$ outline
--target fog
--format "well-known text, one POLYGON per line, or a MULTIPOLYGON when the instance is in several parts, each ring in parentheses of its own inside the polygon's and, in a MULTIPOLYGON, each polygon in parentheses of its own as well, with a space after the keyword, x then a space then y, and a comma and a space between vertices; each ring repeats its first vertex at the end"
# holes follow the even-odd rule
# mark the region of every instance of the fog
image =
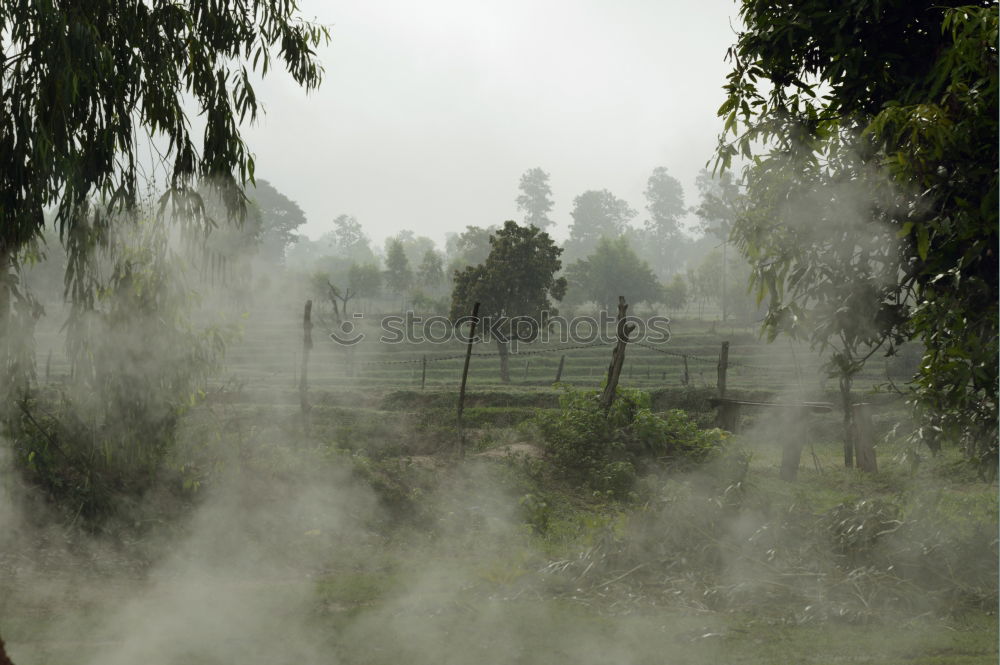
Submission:
POLYGON ((258 173, 302 206, 310 221, 303 231, 314 239, 330 229, 331 220, 344 213, 356 216, 376 241, 408 228, 443 244, 445 233, 471 224, 484 226, 519 217, 514 201, 521 173, 538 166, 551 174, 556 238, 566 238, 573 197, 591 189, 608 189, 641 210, 642 192, 652 168, 664 165, 694 199, 696 174, 711 159, 721 125, 714 114, 722 101, 726 50, 735 38, 735 4, 726 0, 698 3, 639 1, 623 2, 463 2, 444 0, 417 4, 401 1, 330 3, 301 2, 302 13, 332 27, 332 43, 318 52, 327 71, 324 86, 307 96, 282 76, 267 77, 258 90, 268 116, 246 134, 257 155, 258 173))
POLYGON ((0 357, 0 637, 16 665, 514 663, 583 665, 996 662, 998 514, 994 460, 975 466, 969 451, 915 411, 911 380, 923 360, 920 340, 901 334, 884 345, 877 326, 911 304, 904 293, 880 310, 905 270, 906 234, 880 220, 925 212, 923 199, 847 148, 836 155, 849 178, 837 180, 819 166, 800 188, 780 189, 817 163, 775 160, 747 177, 773 178, 774 190, 703 170, 715 150, 736 3, 626 2, 303 2, 301 13, 331 28, 331 42, 316 53, 326 69, 324 85, 308 96, 280 73, 257 86, 268 114, 244 133, 258 164, 244 220, 232 225, 211 181, 195 183, 206 217, 195 220, 158 209, 159 175, 139 207, 109 214, 96 200, 84 222, 61 234, 49 228, 17 249, 0 357), (531 200, 547 229, 518 224, 530 213, 515 199, 547 184, 554 204, 531 200), (614 304, 642 323, 634 339, 615 321, 614 304), (799 309, 771 310, 781 290, 799 309), (474 307, 479 337, 464 336, 474 307), (785 337, 768 340, 772 314, 785 337), (788 255, 813 261, 789 272, 788 255))

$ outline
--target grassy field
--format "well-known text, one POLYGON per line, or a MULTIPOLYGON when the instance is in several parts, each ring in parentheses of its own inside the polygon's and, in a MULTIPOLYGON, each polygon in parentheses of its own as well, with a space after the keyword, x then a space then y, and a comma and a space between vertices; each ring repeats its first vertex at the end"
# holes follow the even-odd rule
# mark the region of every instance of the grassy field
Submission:
MULTIPOLYGON (((836 389, 836 381, 825 378, 819 369, 824 361, 823 355, 803 344, 782 339, 768 345, 754 328, 681 318, 670 323, 670 341, 629 347, 621 384, 646 390, 681 386, 686 355, 691 387, 715 387, 721 342, 730 341, 728 387, 777 391, 787 390, 802 394, 826 394, 836 389)), ((327 336, 337 328, 331 317, 317 313, 309 372, 312 386, 318 389, 350 388, 403 388, 421 385, 423 357, 427 359, 426 387, 455 390, 459 384, 465 346, 455 340, 440 344, 427 341, 382 345, 381 315, 373 314, 357 322, 357 331, 365 334, 364 340, 353 346, 338 345, 327 336)), ((228 350, 226 379, 236 380, 252 390, 284 391, 298 387, 302 334, 300 305, 291 303, 286 309, 262 311, 234 319, 240 334, 228 350)), ((601 384, 610 358, 611 344, 596 342, 590 348, 578 348, 587 341, 552 340, 547 343, 520 343, 510 362, 512 384, 529 389, 549 387, 554 381, 561 356, 566 355, 562 382, 589 387, 601 384)), ((859 391, 886 384, 889 376, 900 384, 916 360, 908 350, 893 358, 874 357, 856 381, 859 391)), ((39 331, 37 355, 39 367, 55 378, 69 370, 55 316, 49 319, 50 326, 39 331)), ((499 385, 499 365, 494 344, 475 345, 469 385, 485 387, 499 385)))
MULTIPOLYGON (((225 370, 183 420, 181 443, 170 462, 177 475, 130 524, 97 540, 78 529, 10 518, 15 545, 0 552, 0 630, 17 665, 76 663, 690 663, 872 663, 933 665, 997 663, 997 489, 979 480, 953 449, 936 459, 912 448, 893 428, 906 426, 906 410, 894 394, 863 392, 885 380, 887 366, 877 361, 859 380, 859 396, 874 402, 880 471, 870 475, 843 468, 839 413, 810 417, 799 478, 791 484, 778 478, 782 442, 791 424, 773 412, 748 413, 722 455, 704 466, 647 475, 627 501, 617 501, 551 474, 534 419, 557 409, 560 390, 551 385, 562 350, 512 357, 512 384, 499 384, 495 357, 474 357, 466 414, 467 456, 459 460, 454 411, 461 359, 432 360, 462 352, 460 346, 360 344, 348 351, 317 335, 309 369, 312 412, 302 419, 297 392, 301 344, 300 315, 291 308, 243 320, 244 337, 230 347, 225 370), (428 356, 427 387, 420 389, 421 358, 428 356)), ((651 391, 654 410, 682 409, 703 427, 712 426, 718 345, 731 341, 730 393, 762 399, 836 399, 817 371, 823 358, 800 345, 762 343, 749 330, 712 331, 710 323, 680 321, 661 351, 631 347, 622 384, 651 391), (682 386, 683 355, 689 356, 690 385, 682 386)), ((608 346, 566 351, 565 383, 598 388, 610 356, 608 346)), ((42 332, 38 356, 54 385, 67 370, 52 333, 42 332)))

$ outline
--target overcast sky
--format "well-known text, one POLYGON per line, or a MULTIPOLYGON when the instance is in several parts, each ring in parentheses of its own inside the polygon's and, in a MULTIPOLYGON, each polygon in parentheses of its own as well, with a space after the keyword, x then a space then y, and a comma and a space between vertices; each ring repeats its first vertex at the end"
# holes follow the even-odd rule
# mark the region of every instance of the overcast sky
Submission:
POLYGON ((720 125, 714 113, 723 101, 726 48, 733 42, 736 6, 733 0, 436 0, 301 0, 302 15, 331 26, 331 42, 318 53, 327 73, 321 89, 307 96, 283 72, 270 75, 257 89, 268 116, 245 134, 257 156, 257 174, 303 207, 309 222, 302 230, 314 239, 331 228, 333 219, 342 212, 356 216, 376 243, 405 228, 443 243, 446 232, 520 218, 515 203, 520 175, 532 166, 548 171, 555 201, 555 238, 566 238, 573 198, 589 189, 608 189, 641 212, 634 224, 645 219, 643 189, 653 168, 664 165, 683 184, 688 205, 696 203, 695 175, 711 157, 720 125))

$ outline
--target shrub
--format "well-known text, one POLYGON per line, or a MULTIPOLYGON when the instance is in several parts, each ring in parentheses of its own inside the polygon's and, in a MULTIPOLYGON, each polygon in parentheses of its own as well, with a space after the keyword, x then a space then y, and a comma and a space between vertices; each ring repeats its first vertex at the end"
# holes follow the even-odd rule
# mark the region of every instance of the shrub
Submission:
POLYGON ((106 239, 103 253, 92 249, 80 255, 74 273, 79 292, 74 294, 72 314, 66 325, 68 350, 72 365, 71 376, 55 389, 25 389, 5 415, 5 430, 13 445, 14 459, 29 480, 75 517, 95 520, 110 516, 122 502, 137 499, 156 482, 174 445, 176 429, 181 415, 198 399, 198 386, 216 366, 230 333, 220 328, 199 329, 189 320, 195 295, 184 279, 184 268, 191 269, 170 248, 167 228, 155 221, 137 220, 115 237, 106 239))
POLYGON ((606 414, 599 404, 597 391, 577 391, 568 388, 561 397, 559 411, 538 414, 534 419, 545 442, 547 456, 556 471, 565 477, 587 483, 593 489, 620 499, 628 496, 640 472, 651 466, 678 466, 704 461, 720 448, 726 434, 717 429, 701 430, 683 411, 674 410, 661 414, 653 413, 649 394, 632 389, 620 389, 617 398, 606 414))

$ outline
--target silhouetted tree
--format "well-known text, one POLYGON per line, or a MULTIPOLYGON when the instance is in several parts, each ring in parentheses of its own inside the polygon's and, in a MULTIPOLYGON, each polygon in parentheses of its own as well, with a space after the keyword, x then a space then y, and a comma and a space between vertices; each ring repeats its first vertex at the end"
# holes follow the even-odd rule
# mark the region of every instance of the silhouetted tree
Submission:
POLYGON ((412 285, 412 271, 401 241, 394 239, 389 241, 387 247, 385 281, 387 286, 391 292, 398 295, 406 292, 412 285))
POLYGON ((521 194, 517 197, 516 202, 519 210, 525 212, 524 225, 533 225, 543 230, 554 223, 548 216, 554 205, 551 197, 551 189, 548 183, 550 175, 540 168, 534 168, 525 172, 521 177, 519 187, 521 194))
POLYGON ((677 180, 669 175, 665 167, 657 167, 650 176, 644 193, 647 202, 646 209, 650 215, 641 234, 645 245, 645 255, 649 257, 655 272, 664 275, 676 269, 679 245, 681 238, 679 223, 685 212, 683 188, 677 180))
POLYGON ((299 205, 281 193, 266 180, 257 179, 253 186, 247 189, 247 194, 252 204, 252 208, 259 216, 260 229, 258 239, 260 256, 272 264, 283 265, 286 248, 299 237, 295 230, 306 222, 306 217, 299 205))
POLYGON ((417 277, 421 286, 430 288, 434 288, 442 284, 444 280, 444 264, 443 259, 439 253, 433 249, 427 249, 417 271, 417 277))
POLYGON ((626 202, 606 190, 592 190, 585 192, 574 199, 574 206, 571 212, 573 222, 570 228, 570 236, 565 245, 567 258, 581 258, 593 252, 602 237, 613 238, 623 234, 629 223, 637 214, 626 202))

